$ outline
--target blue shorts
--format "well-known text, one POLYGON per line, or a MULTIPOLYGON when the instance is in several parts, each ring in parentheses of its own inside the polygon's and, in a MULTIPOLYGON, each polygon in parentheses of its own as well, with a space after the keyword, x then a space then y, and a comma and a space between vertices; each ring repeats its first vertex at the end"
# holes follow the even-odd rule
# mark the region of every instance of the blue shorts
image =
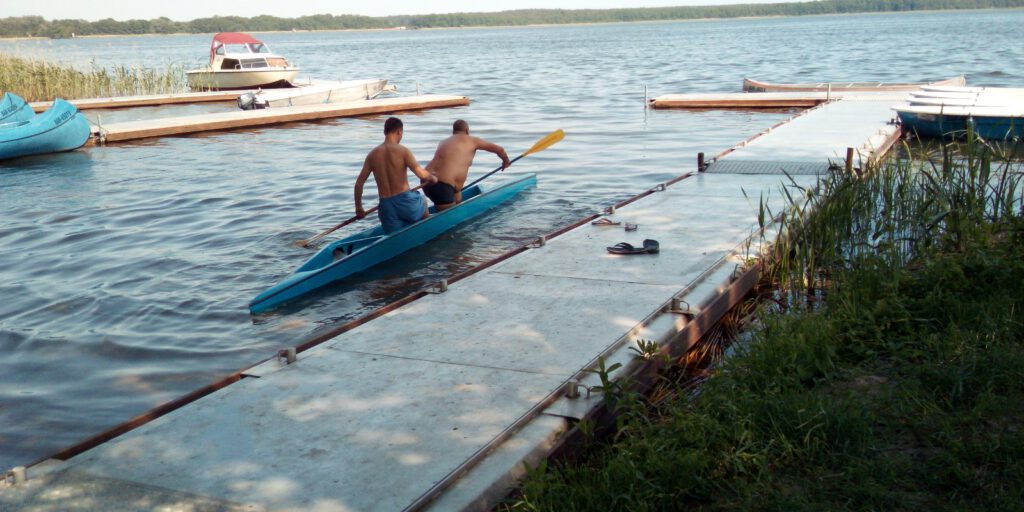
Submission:
POLYGON ((422 219, 426 210, 426 205, 422 195, 418 192, 411 190, 380 200, 378 216, 383 229, 385 233, 390 233, 401 229, 422 219))

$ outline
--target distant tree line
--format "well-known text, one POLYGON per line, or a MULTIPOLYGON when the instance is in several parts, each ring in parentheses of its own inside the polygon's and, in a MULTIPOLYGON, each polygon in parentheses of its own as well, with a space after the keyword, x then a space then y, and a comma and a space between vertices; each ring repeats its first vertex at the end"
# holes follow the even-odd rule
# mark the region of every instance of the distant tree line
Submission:
POLYGON ((179 22, 163 17, 151 20, 136 20, 118 21, 109 18, 93 22, 67 19, 49 21, 39 16, 8 17, 0 19, 0 37, 34 37, 67 38, 73 35, 116 35, 225 32, 230 31, 258 32, 263 31, 368 29, 392 28, 401 26, 412 29, 429 28, 495 26, 516 26, 536 24, 598 23, 768 16, 779 16, 929 10, 1005 8, 1024 7, 1024 0, 821 0, 817 1, 765 4, 745 4, 710 6, 568 10, 556 9, 513 10, 489 13, 462 13, 376 17, 326 14, 287 18, 264 15, 254 17, 218 16, 179 22))

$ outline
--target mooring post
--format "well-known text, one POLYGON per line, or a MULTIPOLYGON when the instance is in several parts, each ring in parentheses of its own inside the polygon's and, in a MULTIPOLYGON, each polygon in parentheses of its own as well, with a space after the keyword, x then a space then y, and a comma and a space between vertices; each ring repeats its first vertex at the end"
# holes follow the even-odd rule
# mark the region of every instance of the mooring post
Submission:
POLYGON ((648 87, 645 83, 644 88, 644 109, 648 108, 649 103, 648 88, 648 87))
POLYGON ((852 147, 848 147, 846 153, 846 157, 845 168, 847 173, 852 173, 853 169, 853 160, 854 150, 852 147))
POLYGON ((703 152, 698 152, 697 155, 697 166, 698 172, 704 172, 705 166, 705 156, 703 152))

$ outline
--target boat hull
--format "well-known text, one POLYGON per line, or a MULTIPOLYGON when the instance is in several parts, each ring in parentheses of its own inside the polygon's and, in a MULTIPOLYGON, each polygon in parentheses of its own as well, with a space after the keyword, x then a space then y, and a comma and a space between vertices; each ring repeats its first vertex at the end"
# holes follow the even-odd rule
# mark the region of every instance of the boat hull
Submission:
POLYGON ((29 120, 35 116, 35 112, 22 97, 12 93, 8 92, 3 94, 0 100, 0 124, 13 123, 29 120))
POLYGON ((536 174, 527 174, 488 190, 479 186, 470 187, 463 191, 464 200, 456 206, 438 213, 432 213, 428 218, 385 236, 379 225, 328 244, 284 281, 261 293, 249 303, 251 313, 260 313, 274 308, 286 302, 398 256, 411 249, 427 242, 458 225, 468 221, 507 201, 525 189, 536 184, 536 174))
POLYGON ((216 90, 237 90, 280 87, 292 87, 291 82, 300 71, 296 66, 287 68, 272 68, 229 70, 220 70, 202 69, 187 71, 187 81, 190 89, 197 91, 216 90))
POLYGON ((934 82, 910 84, 886 83, 862 83, 852 82, 789 84, 777 84, 757 81, 752 79, 744 78, 743 87, 744 92, 801 92, 854 91, 858 92, 873 91, 912 91, 917 90, 923 86, 964 86, 966 82, 965 77, 962 75, 948 79, 934 82))
POLYGON ((966 114, 959 114, 937 113, 921 111, 897 110, 901 122, 905 130, 915 131, 919 136, 939 138, 962 138, 967 134, 968 124, 972 125, 974 133, 987 140, 1001 140, 1024 137, 1024 116, 990 116, 966 114))
POLYGON ((384 91, 387 84, 387 79, 368 79, 364 80, 334 81, 314 81, 308 84, 295 84, 294 88, 266 90, 262 90, 254 94, 250 101, 239 98, 239 106, 244 109, 255 108, 274 108, 305 105, 335 103, 371 99, 379 95, 384 91))
POLYGON ((15 158, 25 156, 73 150, 85 144, 91 134, 91 126, 73 105, 61 99, 56 99, 48 110, 27 120, 0 126, 0 160, 15 158))

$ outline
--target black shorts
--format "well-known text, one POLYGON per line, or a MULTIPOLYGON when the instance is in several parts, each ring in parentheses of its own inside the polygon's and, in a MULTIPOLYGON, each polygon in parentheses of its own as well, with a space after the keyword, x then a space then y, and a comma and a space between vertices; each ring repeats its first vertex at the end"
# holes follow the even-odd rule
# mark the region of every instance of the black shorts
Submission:
POLYGON ((456 191, 455 187, 449 184, 441 182, 436 182, 438 183, 424 185, 423 191, 428 198, 436 205, 446 205, 455 203, 456 199, 456 191))

